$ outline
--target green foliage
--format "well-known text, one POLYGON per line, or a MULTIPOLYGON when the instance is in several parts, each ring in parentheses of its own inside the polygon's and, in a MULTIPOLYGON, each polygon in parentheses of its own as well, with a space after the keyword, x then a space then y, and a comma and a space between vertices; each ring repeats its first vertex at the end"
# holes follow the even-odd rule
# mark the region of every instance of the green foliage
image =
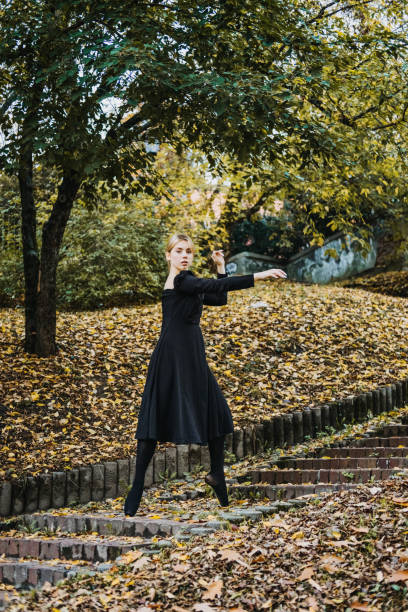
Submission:
MULTIPOLYGON (((60 253, 60 261, 57 271, 57 307, 62 310, 69 309, 92 309, 119 305, 149 303, 159 299, 167 274, 167 267, 164 255, 163 237, 166 233, 166 229, 161 221, 148 214, 149 201, 144 201, 142 209, 133 204, 114 202, 106 203, 103 210, 87 210, 82 206, 76 207, 69 221, 60 253)), ((0 306, 12 306, 23 301, 24 280, 21 245, 0 250, 0 306)), ((41 217, 46 211, 42 210, 41 217)))
POLYGON ((18 185, 17 178, 8 176, 0 172, 0 251, 6 249, 16 247, 20 241, 21 227, 18 185))
POLYGON ((58 308, 90 309, 120 305, 145 303, 157 301, 160 297, 167 273, 167 266, 165 261, 163 240, 164 228, 162 224, 146 214, 146 208, 142 211, 133 206, 115 202, 110 204, 103 213, 78 209, 74 212, 68 224, 60 254, 60 262, 57 270, 58 308))
POLYGON ((0 250, 0 307, 14 306, 18 303, 22 303, 23 299, 24 285, 24 277, 22 253, 19 246, 11 246, 0 250))
MULTIPOLYGON (((287 259, 302 249, 309 246, 309 237, 305 235, 304 230, 305 224, 299 221, 290 209, 289 202, 286 211, 282 214, 273 216, 268 214, 253 221, 245 219, 234 226, 231 237, 232 243, 232 254, 244 251, 250 251, 274 257, 287 259)), ((322 224, 321 231, 325 237, 329 237, 332 233, 326 225, 322 224)))
MULTIPOLYGON (((34 204, 43 224, 47 221, 63 176, 81 185, 80 200, 95 207, 102 194, 128 202, 141 191, 161 202, 157 207, 165 231, 189 230, 198 245, 197 270, 206 268, 212 248, 227 247, 236 224, 257 224, 261 207, 271 216, 275 197, 290 202, 297 226, 282 228, 281 223, 259 234, 281 252, 288 252, 296 243, 298 228, 302 228, 302 241, 321 245, 328 230, 355 234, 361 247, 371 237, 374 220, 378 217, 398 222, 406 217, 408 182, 406 145, 407 77, 406 15, 400 4, 379 0, 374 3, 363 0, 340 6, 311 0, 231 1, 132 2, 112 3, 62 0, 52 7, 44 0, 12 0, 0 13, 0 127, 3 139, 0 154, 0 168, 14 175, 33 162, 34 204), (201 168, 216 173, 226 199, 219 219, 212 208, 213 187, 195 207, 179 183, 176 190, 155 160, 158 156, 148 146, 168 142, 179 157, 184 150, 199 150, 205 157, 201 168)), ((61 305, 79 304, 73 293, 85 300, 80 306, 101 305, 104 279, 96 280, 96 267, 119 261, 124 252, 145 253, 144 243, 127 234, 115 241, 100 219, 89 218, 89 237, 82 226, 69 235, 83 245, 77 250, 65 240, 58 277, 65 288, 60 292, 61 305), (92 254, 90 238, 97 227, 105 249, 92 254), (80 268, 82 247, 89 263, 80 268), (95 281, 90 296, 88 272, 95 281)), ((117 302, 119 294, 131 297, 132 287, 120 274, 109 270, 106 299, 117 302)), ((1 283, 11 297, 20 293, 22 285, 3 280, 10 264, 4 263, 1 283)), ((145 275, 148 299, 152 299, 159 280, 145 275)), ((189 173, 189 181, 194 175, 199 193, 203 183, 196 168, 189 173)), ((123 266, 126 279, 135 274, 134 261, 123 266)), ((20 274, 21 268, 10 268, 11 275, 20 274)), ((136 267, 144 269, 143 257, 136 267)))
POLYGON ((0 15, 0 100, 2 107, 0 126, 4 134, 0 165, 12 172, 17 168, 22 147, 31 147, 36 161, 57 170, 57 175, 70 171, 80 174, 88 200, 92 201, 95 182, 102 179, 122 190, 144 190, 152 195, 157 183, 151 166, 155 155, 147 151, 143 143, 172 142, 179 153, 186 147, 200 147, 212 167, 222 168, 221 155, 226 154, 240 163, 258 164, 261 159, 274 166, 278 159, 288 166, 310 163, 316 155, 322 164, 341 156, 354 126, 369 119, 372 128, 400 120, 405 98, 400 83, 405 79, 403 18, 396 7, 393 11, 387 2, 377 1, 375 11, 363 1, 331 11, 329 3, 324 9, 312 1, 219 2, 143 3, 127 2, 109 5, 99 0, 93 2, 61 0, 53 11, 47 2, 13 0, 0 15))
POLYGON ((138 3, 127 1, 110 5, 101 0, 93 2, 61 0, 52 11, 47 1, 13 0, 0 15, 0 99, 3 111, 0 124, 5 136, 0 163, 11 171, 17 168, 21 146, 32 148, 37 160, 50 167, 77 173, 82 177, 88 198, 92 199, 94 181, 103 178, 126 191, 130 187, 152 193, 154 181, 148 170, 154 156, 147 152, 142 143, 173 142, 180 152, 185 146, 200 146, 207 154, 211 165, 217 165, 219 152, 227 152, 242 163, 260 157, 273 160, 286 141, 288 133, 295 131, 302 135, 301 148, 330 152, 332 138, 321 139, 322 128, 311 119, 304 121, 296 112, 303 89, 318 93, 323 86, 321 66, 336 59, 334 41, 341 41, 331 25, 332 41, 317 37, 309 6, 277 0, 262 3, 245 0, 239 3, 215 0, 202 4, 186 0, 181 3, 138 3))

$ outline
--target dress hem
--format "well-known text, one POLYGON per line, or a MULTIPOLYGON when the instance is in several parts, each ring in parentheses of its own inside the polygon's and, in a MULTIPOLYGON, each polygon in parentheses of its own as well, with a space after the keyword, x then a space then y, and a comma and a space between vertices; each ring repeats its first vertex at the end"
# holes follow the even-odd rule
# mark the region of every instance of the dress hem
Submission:
MULTIPOLYGON (((166 439, 152 438, 145 438, 141 436, 135 437, 136 440, 143 439, 150 439, 158 441, 156 442, 165 443, 167 442, 172 443, 178 445, 187 444, 208 445, 208 441, 186 440, 181 440, 183 441, 177 440, 178 441, 166 439)), ((225 436, 231 434, 229 433, 233 433, 233 431, 228 431, 230 432, 226 432, 218 434, 218 436, 213 436, 216 437, 225 436)), ((211 440, 213 439, 212 437, 211 440)))

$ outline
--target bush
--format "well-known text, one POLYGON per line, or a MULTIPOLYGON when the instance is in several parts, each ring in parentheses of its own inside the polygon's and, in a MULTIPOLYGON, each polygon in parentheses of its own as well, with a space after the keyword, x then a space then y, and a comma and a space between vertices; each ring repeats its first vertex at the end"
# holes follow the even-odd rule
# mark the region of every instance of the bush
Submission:
POLYGON ((23 304, 24 294, 24 278, 22 252, 22 248, 9 246, 0 250, 0 307, 12 307, 19 303, 23 304))
MULTIPOLYGON (((139 210, 134 203, 127 205, 116 203, 106 207, 103 211, 88 211, 80 207, 74 208, 64 235, 57 272, 57 308, 62 310, 107 308, 114 306, 154 302, 160 299, 162 288, 167 276, 167 266, 165 258, 163 241, 167 234, 167 228, 146 209, 139 210)), ((21 245, 13 249, 0 250, 0 306, 12 306, 23 302, 24 283, 21 245)))
POLYGON ((67 226, 61 251, 60 261, 57 270, 58 308, 90 309, 120 305, 154 302, 160 298, 167 271, 162 242, 166 231, 160 222, 131 205, 126 206, 117 204, 103 213, 96 211, 83 211, 72 216, 67 226))

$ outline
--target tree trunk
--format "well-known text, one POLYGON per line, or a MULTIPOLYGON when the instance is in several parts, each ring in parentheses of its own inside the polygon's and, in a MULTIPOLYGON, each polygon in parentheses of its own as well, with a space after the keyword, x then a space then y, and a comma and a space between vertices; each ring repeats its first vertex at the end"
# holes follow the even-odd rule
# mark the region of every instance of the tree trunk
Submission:
POLYGON ((36 330, 37 292, 39 269, 39 260, 36 233, 36 213, 33 195, 33 185, 32 181, 33 175, 32 153, 31 144, 28 144, 23 150, 20 156, 19 171, 18 175, 21 199, 22 213, 22 223, 21 227, 22 233, 23 259, 25 283, 25 333, 24 350, 31 353, 35 352, 36 330))
POLYGON ((40 277, 39 292, 37 298, 37 329, 35 347, 36 354, 43 356, 53 355, 57 353, 56 336, 56 273, 60 248, 63 236, 80 183, 79 175, 71 174, 65 176, 59 188, 57 198, 49 218, 43 227, 40 268, 40 277))

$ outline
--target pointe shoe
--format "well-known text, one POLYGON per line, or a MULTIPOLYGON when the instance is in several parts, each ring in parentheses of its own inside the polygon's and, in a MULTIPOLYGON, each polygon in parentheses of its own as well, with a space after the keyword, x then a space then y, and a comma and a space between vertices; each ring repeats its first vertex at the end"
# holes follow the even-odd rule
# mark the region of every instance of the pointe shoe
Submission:
POLYGON ((204 478, 205 482, 212 487, 216 495, 221 506, 225 507, 229 505, 227 488, 225 482, 225 478, 223 474, 222 480, 215 478, 213 474, 209 473, 204 478))
POLYGON ((134 516, 138 510, 143 492, 143 487, 138 486, 136 487, 133 485, 126 498, 124 506, 124 515, 134 516))

